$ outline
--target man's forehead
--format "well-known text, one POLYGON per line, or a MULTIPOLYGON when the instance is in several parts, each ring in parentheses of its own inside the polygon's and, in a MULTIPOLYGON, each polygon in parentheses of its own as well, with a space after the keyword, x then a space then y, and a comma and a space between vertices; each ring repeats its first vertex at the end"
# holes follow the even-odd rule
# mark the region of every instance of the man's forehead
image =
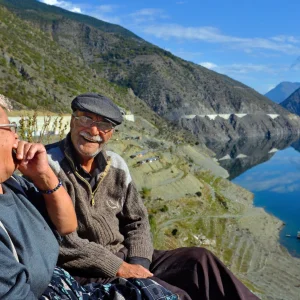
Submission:
POLYGON ((76 110, 77 116, 87 116, 100 121, 107 121, 103 116, 90 112, 77 110, 77 112, 76 110))
POLYGON ((6 113, 4 109, 0 106, 0 122, 3 123, 7 123, 8 118, 6 113))

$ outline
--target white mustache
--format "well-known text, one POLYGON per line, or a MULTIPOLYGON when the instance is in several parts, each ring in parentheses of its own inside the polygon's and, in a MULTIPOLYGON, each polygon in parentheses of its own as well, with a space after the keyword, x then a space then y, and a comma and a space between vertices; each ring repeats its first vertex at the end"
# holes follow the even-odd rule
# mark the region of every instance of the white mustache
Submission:
POLYGON ((102 142, 103 140, 99 135, 97 136, 93 136, 91 135, 87 132, 81 131, 83 132, 78 133, 82 136, 94 142, 102 142))

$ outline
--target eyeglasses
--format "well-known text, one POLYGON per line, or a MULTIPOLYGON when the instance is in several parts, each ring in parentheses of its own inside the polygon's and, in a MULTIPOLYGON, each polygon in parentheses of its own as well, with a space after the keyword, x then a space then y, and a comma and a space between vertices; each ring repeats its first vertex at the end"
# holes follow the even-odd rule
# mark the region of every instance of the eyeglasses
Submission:
POLYGON ((13 122, 9 124, 0 124, 0 128, 4 128, 7 127, 14 133, 18 132, 17 131, 17 127, 18 127, 16 123, 14 122, 13 122))
POLYGON ((111 123, 110 122, 94 121, 90 118, 85 116, 79 116, 79 117, 73 114, 72 116, 77 120, 80 125, 88 128, 94 126, 96 126, 99 131, 107 132, 113 129, 114 127, 115 126, 111 123))

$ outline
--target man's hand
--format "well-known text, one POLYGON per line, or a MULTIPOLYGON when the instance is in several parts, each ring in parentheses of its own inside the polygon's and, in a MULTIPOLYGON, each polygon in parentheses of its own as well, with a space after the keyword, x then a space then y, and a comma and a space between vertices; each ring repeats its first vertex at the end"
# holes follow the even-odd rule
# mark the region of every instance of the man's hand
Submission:
POLYGON ((123 262, 120 267, 116 275, 119 277, 128 278, 146 278, 154 276, 151 272, 142 266, 141 265, 133 264, 129 264, 125 262, 123 262))
POLYGON ((19 164, 18 168, 21 173, 30 178, 35 178, 43 175, 49 170, 49 166, 45 147, 41 144, 35 143, 30 143, 23 141, 18 141, 18 144, 15 150, 17 160, 18 160, 19 164))
MULTIPOLYGON (((14 146, 17 161, 18 159, 18 170, 30 179, 39 190, 53 190, 58 184, 59 180, 49 165, 47 157, 47 153, 45 148, 42 144, 34 143, 28 143, 24 141, 17 141, 18 143, 14 146)), ((43 194, 47 210, 51 220, 55 226, 60 235, 66 235, 76 230, 77 226, 77 219, 72 200, 62 185, 60 188, 49 194, 43 194)))

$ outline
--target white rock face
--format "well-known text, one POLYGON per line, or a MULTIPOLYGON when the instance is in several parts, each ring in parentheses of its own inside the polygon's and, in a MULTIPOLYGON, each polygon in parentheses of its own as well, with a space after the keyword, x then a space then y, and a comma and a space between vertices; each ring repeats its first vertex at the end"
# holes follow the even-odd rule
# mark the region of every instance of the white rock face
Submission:
POLYGON ((231 159, 230 155, 228 153, 227 155, 219 159, 219 161, 223 160, 227 160, 231 159))
POLYGON ((235 114, 237 117, 242 118, 248 114, 235 114))
POLYGON ((217 114, 213 114, 211 115, 206 115, 206 117, 207 117, 211 120, 215 120, 215 118, 219 115, 217 114))
POLYGON ((278 151, 278 149, 277 148, 273 148, 267 153, 274 153, 278 151))
POLYGON ((277 114, 267 114, 270 118, 275 119, 280 116, 277 114))
POLYGON ((231 114, 219 114, 220 117, 227 120, 228 119, 229 119, 231 114))
POLYGON ((132 114, 128 115, 123 115, 123 118, 129 121, 135 122, 135 116, 132 114))

